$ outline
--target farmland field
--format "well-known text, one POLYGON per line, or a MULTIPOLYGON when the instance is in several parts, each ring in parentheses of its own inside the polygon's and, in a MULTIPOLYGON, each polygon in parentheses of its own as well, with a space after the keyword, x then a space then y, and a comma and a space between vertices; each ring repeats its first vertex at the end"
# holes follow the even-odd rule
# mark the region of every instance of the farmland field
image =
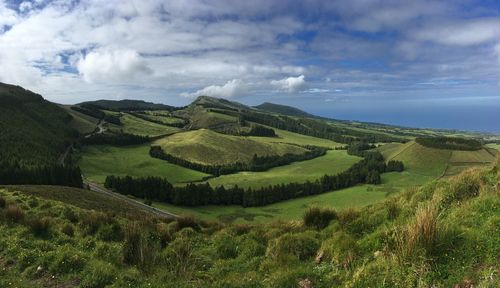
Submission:
POLYGON ((329 150, 326 155, 313 159, 305 161, 295 162, 291 164, 273 168, 263 172, 241 172, 234 174, 225 175, 214 178, 208 181, 212 186, 217 186, 221 185, 228 186, 232 186, 237 185, 241 187, 250 187, 254 188, 284 183, 313 181, 327 174, 331 175, 336 174, 347 169, 362 158, 348 155, 345 150, 329 150))
POLYGON ((179 128, 172 127, 159 124, 155 123, 142 119, 136 117, 125 112, 120 118, 122 126, 110 125, 110 131, 122 131, 126 133, 147 136, 156 136, 174 133, 180 130, 179 128))
POLYGON ((235 136, 222 134, 205 129, 198 130, 179 133, 157 140, 154 144, 161 146, 164 151, 175 156, 194 162, 206 164, 231 164, 237 162, 247 163, 251 161, 254 155, 262 156, 290 154, 304 154, 307 150, 299 146, 280 143, 267 143, 260 140, 266 137, 255 137, 251 140, 249 137, 235 136))
POLYGON ((203 173, 175 165, 149 156, 149 144, 125 147, 99 146, 92 146, 84 147, 78 156, 79 160, 79 164, 85 177, 94 182, 103 183, 107 175, 127 176, 128 175, 138 177, 157 176, 166 178, 173 184, 180 182, 193 181, 199 180, 208 175, 203 173))
POLYGON ((191 215, 206 220, 219 220, 224 222, 245 223, 258 223, 271 222, 279 220, 299 220, 308 207, 314 206, 323 207, 330 207, 336 209, 343 209, 353 207, 361 207, 382 201, 390 195, 394 195, 406 188, 421 185, 435 178, 408 172, 399 173, 395 172, 382 174, 382 184, 378 185, 371 185, 365 184, 317 195, 289 200, 261 207, 254 207, 244 208, 240 206, 219 206, 183 207, 167 204, 155 202, 152 206, 180 215, 191 215))

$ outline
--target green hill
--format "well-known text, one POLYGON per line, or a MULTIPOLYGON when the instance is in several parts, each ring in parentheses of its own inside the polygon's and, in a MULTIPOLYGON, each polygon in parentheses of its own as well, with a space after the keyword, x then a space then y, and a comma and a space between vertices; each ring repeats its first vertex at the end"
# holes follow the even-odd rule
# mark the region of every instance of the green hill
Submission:
POLYGON ((94 101, 89 101, 76 104, 82 106, 94 106, 103 109, 117 111, 126 111, 147 110, 174 110, 178 108, 171 106, 163 104, 158 104, 144 101, 140 100, 98 100, 94 101))
POLYGON ((306 152, 306 149, 295 145, 280 143, 270 143, 262 142, 255 138, 227 135, 222 134, 205 129, 197 130, 179 133, 157 140, 155 144, 161 146, 164 151, 175 156, 197 163, 214 165, 219 164, 229 164, 237 162, 245 163, 250 162, 255 154, 259 156, 282 155, 287 153, 294 154, 301 154, 306 152))
POLYGON ((62 105, 60 106, 65 109, 67 113, 69 113, 72 117, 72 118, 69 124, 72 128, 76 129, 80 134, 88 134, 94 131, 99 123, 99 119, 90 116, 79 112, 74 110, 70 108, 72 106, 62 105))
POLYGON ((460 150, 441 149, 424 146, 414 141, 403 144, 387 144, 377 148, 384 156, 386 160, 398 160, 403 162, 408 171, 422 175, 435 177, 456 175, 462 171, 472 167, 481 166, 492 166, 496 160, 496 152, 490 149, 484 147, 474 151, 460 150))
POLYGON ((264 103, 253 107, 260 110, 268 112, 291 116, 306 117, 314 117, 314 116, 306 112, 294 107, 266 102, 264 103))
POLYGON ((497 236, 500 211, 500 199, 495 187, 500 179, 497 173, 490 171, 471 171, 450 180, 435 182, 418 189, 409 189, 405 193, 366 207, 337 210, 312 208, 307 211, 301 221, 293 221, 251 225, 225 224, 182 218, 174 222, 140 214, 124 204, 89 191, 45 186, 0 187, 0 287, 243 287, 339 287, 498 287, 500 283, 497 273, 500 250, 500 240, 497 236))
POLYGON ((57 105, 43 99, 43 97, 30 91, 17 86, 9 85, 0 83, 0 161, 13 162, 17 162, 23 165, 33 165, 55 163, 70 141, 74 139, 78 133, 71 126, 72 117, 62 108, 57 105))

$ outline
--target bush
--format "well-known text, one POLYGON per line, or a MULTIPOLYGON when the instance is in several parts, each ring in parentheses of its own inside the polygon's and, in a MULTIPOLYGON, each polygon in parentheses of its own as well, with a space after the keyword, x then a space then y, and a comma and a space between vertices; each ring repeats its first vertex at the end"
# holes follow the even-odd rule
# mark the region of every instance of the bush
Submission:
POLYGON ((137 223, 131 223, 126 227, 125 232, 125 241, 123 247, 123 257, 124 263, 133 265, 141 263, 143 260, 141 242, 141 237, 140 230, 137 223))
POLYGON ((304 225, 308 226, 309 227, 313 227, 319 230, 323 229, 328 226, 331 221, 336 218, 337 215, 336 212, 330 209, 323 209, 316 207, 312 207, 308 210, 307 210, 303 217, 304 225))
POLYGON ((110 224, 106 224, 101 226, 97 234, 98 238, 104 241, 118 241, 123 239, 123 232, 121 226, 117 223, 112 223, 110 224))
POLYGON ((291 257, 297 259, 295 260, 303 261, 308 259, 315 255, 320 245, 319 241, 314 237, 314 233, 310 231, 305 233, 295 234, 287 233, 272 241, 267 250, 266 255, 272 259, 282 262, 287 262, 291 257))
POLYGON ((29 228, 32 233, 38 236, 41 236, 47 234, 49 230, 50 226, 50 222, 49 218, 45 217, 41 218, 35 216, 29 219, 27 224, 29 228))
POLYGON ((439 235, 438 218, 438 210, 436 206, 432 204, 427 204, 418 209, 412 222, 410 222, 407 226, 394 231, 394 249, 399 261, 404 261, 421 256, 426 256, 434 252, 439 235))
POLYGON ((81 225, 83 229, 85 234, 90 235, 94 235, 99 229, 99 227, 107 223, 111 222, 111 218, 105 214, 100 212, 89 212, 81 221, 81 225))
POLYGON ((400 209, 396 201, 394 200, 390 200, 385 203, 385 207, 387 215, 387 219, 392 220, 396 219, 400 212, 400 209))
POLYGON ((445 193, 443 200, 444 204, 448 205, 456 201, 463 201, 470 198, 478 196, 480 191, 481 183, 481 177, 477 170, 468 170, 455 177, 451 180, 451 184, 449 188, 445 193))
POLYGON ((78 215, 76 214, 74 210, 68 207, 66 207, 63 211, 62 213, 64 218, 65 218, 71 222, 72 223, 77 223, 79 219, 78 220, 78 215))
POLYGON ((0 208, 5 208, 6 204, 6 200, 2 197, 0 195, 0 208))
POLYGON ((75 236, 74 235, 74 230, 73 225, 69 224, 65 224, 67 225, 64 225, 62 229, 62 233, 63 233, 68 236, 71 237, 75 236))
POLYGON ((5 213, 7 220, 14 222, 20 222, 24 217, 24 212, 21 208, 14 204, 12 204, 7 206, 6 213, 5 213))
POLYGON ((227 259, 236 258, 238 254, 238 246, 235 240, 235 237, 231 235, 224 232, 220 233, 214 237, 214 244, 218 259, 227 259))
POLYGON ((58 274, 63 274, 74 273, 82 270, 86 263, 84 255, 74 248, 66 245, 60 248, 56 253, 57 253, 52 261, 48 264, 48 268, 51 273, 58 274))
POLYGON ((103 288, 108 285, 112 284, 115 279, 116 271, 114 267, 110 264, 99 261, 94 261, 96 262, 89 263, 83 274, 85 276, 82 280, 81 287, 86 288, 103 288))
POLYGON ((188 216, 184 216, 186 217, 180 217, 176 219, 178 226, 178 230, 182 230, 184 228, 189 227, 194 229, 195 230, 199 230, 200 227, 198 222, 194 217, 188 216))
POLYGON ((358 246, 354 237, 344 232, 336 232, 332 238, 324 242, 322 246, 320 254, 322 259, 329 260, 336 265, 345 269, 349 268, 352 264, 355 259, 358 252, 358 246))
POLYGON ((354 208, 351 207, 337 212, 337 218, 340 224, 344 227, 346 227, 347 226, 357 218, 359 217, 360 213, 358 209, 354 208))

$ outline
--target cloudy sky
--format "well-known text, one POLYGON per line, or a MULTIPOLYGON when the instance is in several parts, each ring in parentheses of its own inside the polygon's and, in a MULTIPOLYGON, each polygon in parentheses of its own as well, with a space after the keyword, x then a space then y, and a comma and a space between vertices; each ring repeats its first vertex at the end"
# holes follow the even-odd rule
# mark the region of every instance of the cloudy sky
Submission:
POLYGON ((331 117, 386 122, 404 125, 485 130, 500 130, 499 124, 485 126, 487 122, 500 122, 496 108, 500 108, 500 1, 455 0, 442 1, 408 0, 369 0, 305 1, 265 0, 239 1, 219 0, 138 0, 134 1, 114 0, 49 1, 45 0, 0 0, 0 82, 17 84, 40 93, 50 100, 62 103, 75 103, 92 99, 140 99, 177 105, 184 105, 200 95, 223 97, 249 104, 258 104, 265 101, 294 105, 311 112, 331 117), (422 113, 446 115, 445 119, 422 119, 422 113), (454 123, 462 118, 462 123, 454 125, 445 122, 454 123), (468 125, 472 118, 479 122, 468 125), (416 119, 411 120, 412 111, 416 119))

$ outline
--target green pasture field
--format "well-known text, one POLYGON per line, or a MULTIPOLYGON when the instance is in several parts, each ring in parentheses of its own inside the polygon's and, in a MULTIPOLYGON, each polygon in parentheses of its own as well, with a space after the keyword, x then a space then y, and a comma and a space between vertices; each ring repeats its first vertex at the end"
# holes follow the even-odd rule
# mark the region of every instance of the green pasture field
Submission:
POLYGON ((255 137, 253 136, 249 138, 258 140, 262 142, 273 143, 287 143, 299 145, 303 146, 308 145, 318 146, 328 148, 333 148, 338 147, 346 145, 339 143, 326 139, 318 138, 304 135, 274 128, 268 127, 273 129, 277 135, 277 137, 255 137))
POLYGON ((205 220, 216 220, 229 223, 260 223, 271 222, 279 220, 300 220, 306 210, 311 206, 328 207, 336 209, 344 209, 354 207, 361 207, 382 201, 388 197, 397 193, 408 187, 416 187, 434 179, 433 177, 407 172, 391 172, 382 174, 382 184, 378 185, 373 185, 365 184, 317 195, 289 200, 265 206, 244 208, 240 206, 217 206, 183 207, 157 202, 153 203, 153 206, 178 215, 190 215, 205 220))
POLYGON ((223 175, 208 181, 212 186, 218 186, 223 185, 228 187, 236 185, 247 188, 248 187, 256 188, 271 185, 294 182, 302 183, 308 181, 313 181, 321 177, 326 174, 331 175, 344 171, 360 160, 360 157, 348 155, 345 150, 329 150, 326 155, 310 160, 295 162, 288 165, 273 168, 269 170, 261 172, 240 172, 235 174, 223 175))
POLYGON ((209 174, 203 173, 172 164, 162 160, 150 157, 149 154, 149 143, 144 145, 121 147, 114 147, 105 145, 91 146, 84 146, 77 156, 78 160, 78 164, 82 170, 85 177, 94 182, 103 184, 107 175, 143 177, 152 176, 164 177, 174 184, 181 182, 194 181, 200 180, 209 174))
POLYGON ((185 122, 181 119, 175 117, 171 117, 169 112, 167 111, 163 111, 159 110, 161 111, 145 111, 147 115, 144 116, 154 121, 160 121, 161 123, 168 124, 184 123, 185 122))
POLYGON ((167 126, 144 120, 131 115, 125 112, 121 117, 122 126, 118 126, 123 132, 131 134, 149 136, 156 136, 174 133, 180 130, 179 128, 167 126))
POLYGON ((181 158, 194 162, 205 164, 229 164, 237 162, 249 162, 255 154, 259 156, 291 154, 302 154, 306 152, 306 149, 293 145, 278 143, 267 143, 261 140, 266 137, 256 137, 252 138, 248 137, 227 135, 204 129, 190 131, 179 133, 157 140, 154 144, 161 146, 164 151, 181 158))

